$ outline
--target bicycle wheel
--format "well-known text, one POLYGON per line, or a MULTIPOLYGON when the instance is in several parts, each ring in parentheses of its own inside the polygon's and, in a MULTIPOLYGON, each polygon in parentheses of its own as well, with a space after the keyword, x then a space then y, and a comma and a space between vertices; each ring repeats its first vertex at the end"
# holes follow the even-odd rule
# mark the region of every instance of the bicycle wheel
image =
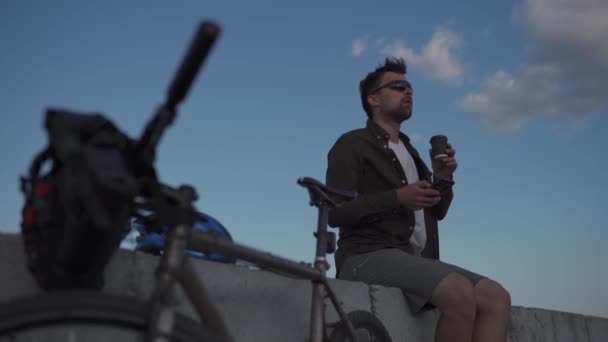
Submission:
MULTIPOLYGON (((148 307, 145 302, 132 298, 95 292, 71 291, 49 293, 5 302, 0 304, 0 342, 19 342, 23 341, 34 342, 67 342, 94 342, 101 341, 122 342, 143 341, 143 337, 146 330, 148 307)), ((170 341, 188 342, 209 341, 216 341, 196 322, 178 313, 170 341)))
MULTIPOLYGON (((366 311, 357 310, 349 313, 347 315, 353 326, 359 342, 393 342, 388 332, 379 319, 371 313, 366 311)), ((332 332, 329 338, 329 342, 345 342, 350 340, 346 327, 344 323, 340 323, 332 332)))

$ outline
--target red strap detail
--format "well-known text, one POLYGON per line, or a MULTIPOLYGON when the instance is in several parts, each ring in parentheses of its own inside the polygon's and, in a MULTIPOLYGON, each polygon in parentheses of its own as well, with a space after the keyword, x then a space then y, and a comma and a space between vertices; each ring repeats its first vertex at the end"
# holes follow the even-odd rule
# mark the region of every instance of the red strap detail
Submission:
POLYGON ((35 209, 32 207, 26 207, 24 211, 24 224, 28 226, 34 225, 36 221, 35 209))
POLYGON ((40 181, 36 183, 36 194, 41 197, 47 197, 52 191, 52 185, 47 181, 40 181))

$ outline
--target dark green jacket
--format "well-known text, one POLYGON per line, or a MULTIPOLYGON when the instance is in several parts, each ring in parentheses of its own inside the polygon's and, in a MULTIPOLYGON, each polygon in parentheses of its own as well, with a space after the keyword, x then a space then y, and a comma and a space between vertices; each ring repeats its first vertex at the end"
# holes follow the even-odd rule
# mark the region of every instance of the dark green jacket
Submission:
MULTIPOLYGON (((395 154, 388 146, 389 135, 378 125, 369 119, 366 127, 345 133, 335 143, 328 154, 328 166, 326 174, 326 182, 329 186, 358 192, 359 196, 354 200, 330 211, 328 224, 332 227, 340 227, 338 246, 335 257, 337 269, 347 257, 354 254, 395 247, 411 251, 409 240, 414 228, 414 211, 401 207, 397 199, 396 190, 407 184, 405 173, 395 154)), ((453 191, 449 190, 443 194, 440 202, 435 207, 424 209, 427 240, 422 256, 439 260, 438 221, 445 217, 453 197, 453 191)), ((432 173, 424 163, 416 149, 411 145, 410 140, 405 134, 400 133, 400 138, 415 161, 420 180, 426 180, 432 184, 432 173)))

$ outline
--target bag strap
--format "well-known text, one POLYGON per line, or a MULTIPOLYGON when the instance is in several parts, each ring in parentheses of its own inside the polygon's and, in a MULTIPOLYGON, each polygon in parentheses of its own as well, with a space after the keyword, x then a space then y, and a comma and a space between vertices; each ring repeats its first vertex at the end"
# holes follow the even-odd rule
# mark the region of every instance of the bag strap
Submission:
MULTIPOLYGON (((26 200, 29 199, 31 189, 30 187, 34 180, 39 179, 39 174, 43 164, 50 159, 54 159, 54 155, 51 147, 47 145, 47 147, 36 155, 31 163, 28 175, 29 178, 24 177, 20 177, 20 189, 26 196, 26 200)), ((55 165, 52 167, 56 167, 55 165)))

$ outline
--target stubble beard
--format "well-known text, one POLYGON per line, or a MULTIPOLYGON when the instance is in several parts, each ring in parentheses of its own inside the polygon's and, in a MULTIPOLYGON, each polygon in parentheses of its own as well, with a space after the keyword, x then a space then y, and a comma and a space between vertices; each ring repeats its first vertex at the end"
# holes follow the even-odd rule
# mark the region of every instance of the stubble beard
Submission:
POLYGON ((396 122, 400 124, 405 121, 411 118, 412 114, 412 109, 411 105, 409 106, 402 106, 398 109, 394 111, 388 113, 390 118, 396 122))

